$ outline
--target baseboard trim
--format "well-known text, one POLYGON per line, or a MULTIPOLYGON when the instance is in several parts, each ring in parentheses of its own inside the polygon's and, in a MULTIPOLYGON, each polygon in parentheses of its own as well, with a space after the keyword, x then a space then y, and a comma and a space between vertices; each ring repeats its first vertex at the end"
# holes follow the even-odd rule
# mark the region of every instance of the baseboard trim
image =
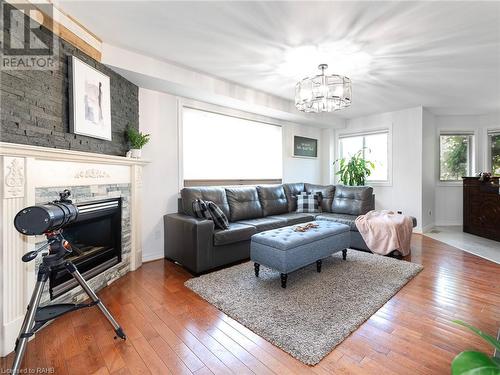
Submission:
POLYGON ((431 231, 435 226, 435 224, 433 223, 429 223, 431 224, 428 224, 422 228, 422 232, 423 234, 431 231))
POLYGON ((3 325, 2 330, 2 334, 0 338, 0 357, 5 357, 14 350, 14 346, 22 324, 25 316, 20 316, 10 322, 3 325))
POLYGON ((462 226, 463 223, 461 221, 459 222, 437 222, 433 225, 436 226, 462 226))
POLYGON ((164 258, 164 254, 163 251, 161 252, 157 252, 149 254, 148 253, 145 257, 144 252, 143 255, 142 262, 144 263, 153 261, 157 260, 162 259, 164 258))

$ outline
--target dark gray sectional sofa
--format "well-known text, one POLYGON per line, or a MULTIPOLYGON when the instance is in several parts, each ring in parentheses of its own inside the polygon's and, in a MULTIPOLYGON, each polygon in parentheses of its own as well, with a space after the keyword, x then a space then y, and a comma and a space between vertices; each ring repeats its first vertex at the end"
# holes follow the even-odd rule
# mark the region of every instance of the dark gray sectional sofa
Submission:
POLYGON ((351 248, 367 251, 368 249, 354 223, 356 217, 374 209, 374 200, 373 189, 367 186, 357 187, 338 185, 315 185, 307 183, 289 183, 291 184, 252 186, 224 187, 192 187, 182 189, 178 213, 165 215, 164 219, 165 233, 165 258, 177 262, 195 274, 201 273, 249 258, 250 250, 250 239, 253 234, 271 229, 308 222, 314 220, 329 220, 349 225, 351 232, 351 248), (230 221, 230 227, 226 230, 215 229, 212 221, 194 218, 192 203, 197 198, 213 201, 222 209, 230 221), (296 213, 297 205, 296 195, 304 191, 309 192, 320 192, 323 198, 321 202, 321 213, 296 213))

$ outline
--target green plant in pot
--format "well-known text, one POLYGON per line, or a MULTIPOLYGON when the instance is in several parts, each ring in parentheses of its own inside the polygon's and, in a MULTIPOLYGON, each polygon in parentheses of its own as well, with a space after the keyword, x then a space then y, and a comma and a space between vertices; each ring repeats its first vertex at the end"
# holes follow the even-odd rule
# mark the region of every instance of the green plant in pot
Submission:
POLYGON ((148 143, 150 139, 150 134, 146 134, 141 132, 134 128, 129 127, 126 132, 127 137, 131 147, 130 151, 130 157, 135 158, 141 158, 141 151, 142 147, 148 143))
MULTIPOLYGON (((475 351, 464 351, 457 355, 453 360, 451 366, 451 371, 452 375, 500 375, 500 358, 492 356, 492 358, 483 352, 475 351)), ((469 329, 475 333, 491 345, 495 349, 500 352, 500 341, 472 326, 460 320, 454 320, 453 322, 469 329)))
POLYGON ((366 177, 370 176, 371 170, 375 168, 375 164, 371 161, 367 160, 363 157, 363 148, 349 158, 343 158, 335 160, 334 165, 337 163, 339 164, 339 169, 336 173, 339 177, 341 181, 344 185, 355 186, 361 186, 365 185, 366 177))

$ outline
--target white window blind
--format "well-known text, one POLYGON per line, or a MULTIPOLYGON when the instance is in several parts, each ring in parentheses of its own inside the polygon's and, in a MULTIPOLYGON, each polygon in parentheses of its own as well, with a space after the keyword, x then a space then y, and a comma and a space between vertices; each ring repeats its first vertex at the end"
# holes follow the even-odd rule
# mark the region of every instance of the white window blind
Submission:
POLYGON ((183 136, 183 180, 249 180, 282 179, 282 128, 279 126, 201 110, 184 107, 182 115, 183 136))

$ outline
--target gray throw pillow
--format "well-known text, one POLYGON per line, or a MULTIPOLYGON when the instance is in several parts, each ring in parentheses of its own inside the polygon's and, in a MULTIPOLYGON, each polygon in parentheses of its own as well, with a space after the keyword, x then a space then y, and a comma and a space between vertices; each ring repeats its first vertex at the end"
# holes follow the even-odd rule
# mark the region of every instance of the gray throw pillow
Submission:
POLYGON ((224 213, 214 202, 208 201, 207 204, 208 210, 214 223, 216 228, 223 229, 229 229, 229 222, 227 217, 224 213))
POLYGON ((216 228, 221 229, 229 229, 229 222, 226 215, 224 213, 214 202, 210 201, 205 201, 201 199, 195 199, 192 203, 192 209, 195 216, 196 217, 201 219, 212 220, 216 228))
POLYGON ((319 206, 320 196, 317 194, 312 194, 303 192, 303 193, 297 196, 297 208, 296 213, 319 213, 319 206))

